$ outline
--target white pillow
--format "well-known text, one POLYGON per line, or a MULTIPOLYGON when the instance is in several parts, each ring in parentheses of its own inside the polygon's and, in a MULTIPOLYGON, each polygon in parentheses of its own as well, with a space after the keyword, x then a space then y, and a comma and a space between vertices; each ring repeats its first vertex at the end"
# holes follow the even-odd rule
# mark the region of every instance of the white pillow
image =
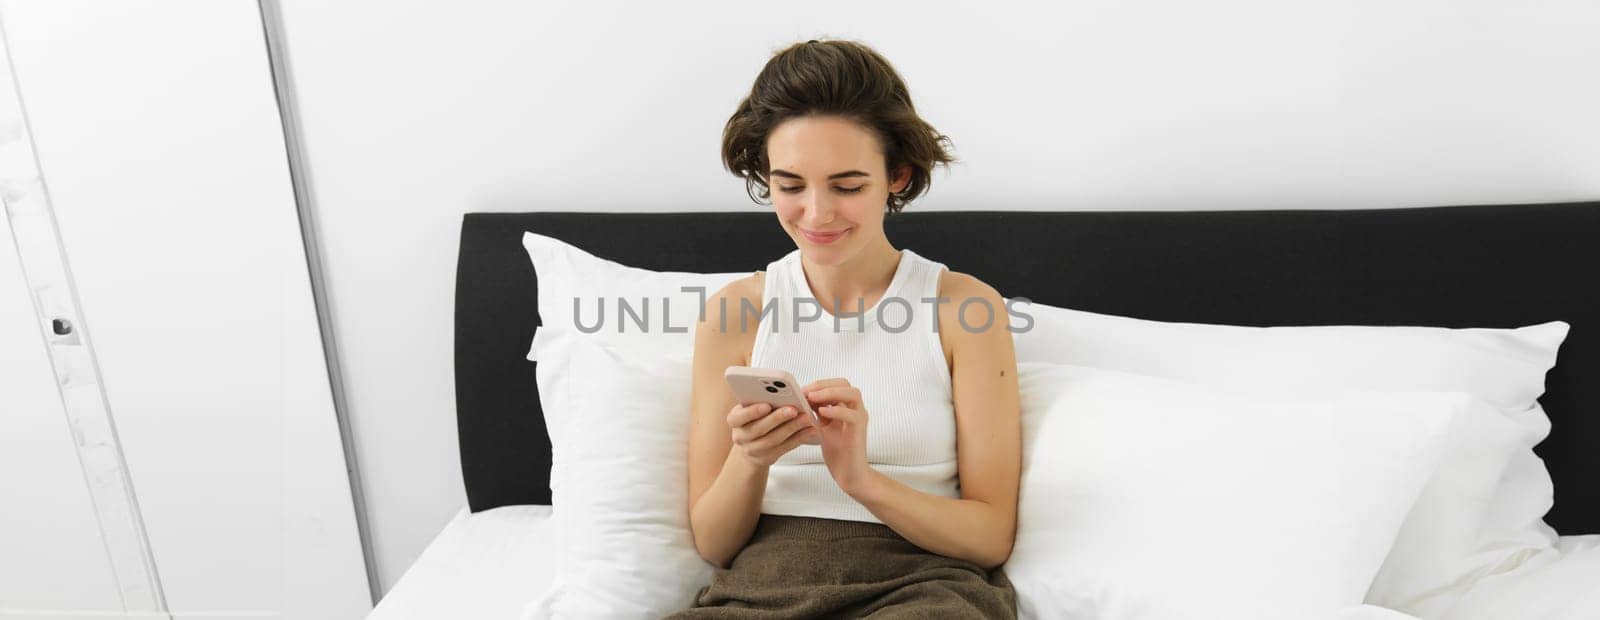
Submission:
POLYGON ((1013 334, 1018 361, 1060 363, 1112 369, 1255 391, 1264 388, 1296 393, 1347 389, 1468 391, 1506 410, 1525 411, 1544 390, 1544 380, 1570 327, 1565 321, 1554 321, 1512 329, 1345 325, 1256 327, 1214 324, 1155 321, 1081 311, 1040 304, 1018 303, 1013 310, 1032 316, 1033 325, 1025 332, 1013 334))
POLYGON ((713 567, 696 552, 688 520, 687 446, 690 417, 692 354, 638 355, 595 340, 573 339, 565 350, 573 404, 552 454, 552 525, 559 541, 557 578, 549 590, 526 605, 522 618, 657 618, 691 605, 700 588, 709 584, 713 567))
POLYGON ((1024 462, 1016 541, 1005 570, 1017 590, 1022 617, 1059 619, 1282 618, 1329 618, 1361 602, 1400 525, 1445 448, 1450 420, 1480 406, 1482 415, 1497 415, 1489 406, 1461 392, 1350 392, 1309 397, 1266 397, 1116 371, 1068 365, 1021 363, 1019 367, 1024 462))
MULTIPOLYGON (((703 273, 657 271, 628 266, 596 256, 561 240, 525 231, 523 243, 535 270, 538 290, 538 310, 544 326, 554 326, 572 334, 632 348, 645 348, 657 352, 692 350, 695 324, 706 298, 727 284, 753 272, 703 273), (580 310, 574 314, 575 301, 580 310)), ((536 350, 531 346, 527 359, 536 361, 536 350)))
MULTIPOLYGON (((748 272, 717 273, 663 272, 628 266, 599 257, 559 239, 525 231, 522 241, 537 276, 539 314, 543 324, 535 330, 526 358, 538 362, 542 356, 563 360, 571 338, 601 342, 650 355, 692 353, 695 325, 706 298, 748 272), (624 299, 633 313, 626 313, 619 307, 624 299), (635 314, 646 323, 642 330, 635 320, 635 314), (600 328, 589 333, 582 331, 598 324, 600 328), (574 314, 574 299, 579 307, 579 314, 574 314)), ((562 363, 539 363, 535 372, 541 405, 551 441, 556 443, 567 412, 573 408, 566 387, 570 369, 562 363)))
MULTIPOLYGON (((1452 431, 1458 439, 1406 522, 1366 601, 1428 617, 1439 615, 1483 576, 1514 568, 1521 559, 1553 549, 1557 534, 1541 520, 1553 504, 1553 488, 1547 469, 1532 448, 1549 433, 1550 421, 1536 400, 1570 326, 1561 320, 1513 329, 1455 329, 1409 326, 1303 326, 1257 327, 1152 321, 1066 309, 1040 304, 1018 304, 1015 310, 1033 317, 1030 330, 1013 335, 1019 362, 1056 362, 1126 371, 1255 393, 1312 394, 1347 390, 1466 391, 1499 407, 1502 420, 1474 417, 1452 431)), ((1029 319, 1015 319, 1013 323, 1026 328, 1029 319)))

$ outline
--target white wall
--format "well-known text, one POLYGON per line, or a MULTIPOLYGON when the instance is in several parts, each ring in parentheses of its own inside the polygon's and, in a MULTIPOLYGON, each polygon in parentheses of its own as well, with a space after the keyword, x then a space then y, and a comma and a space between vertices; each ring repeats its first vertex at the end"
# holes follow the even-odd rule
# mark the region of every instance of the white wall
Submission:
MULTIPOLYGON (((0 382, 0 450, 10 450, 1 463, 0 484, 0 617, 101 617, 347 619, 366 615, 372 603, 274 89, 260 10, 249 0, 167 0, 151 3, 0 0, 5 41, 27 125, 1 113, 0 184, 8 225, 0 225, 0 252, 11 254, 0 274, 0 320, 18 322, 3 329, 0 369, 28 382, 15 396, 0 382), (149 551, 149 588, 109 581, 147 574, 106 573, 105 558, 126 558, 129 539, 85 530, 85 523, 115 533, 118 511, 83 501, 125 491, 113 479, 118 473, 130 478, 149 551), (62 261, 70 275, 72 307, 47 308, 48 317, 32 316, 31 293, 14 268, 52 264, 40 255, 62 261), (59 316, 72 319, 91 364, 46 346, 38 327, 59 316), (75 442, 86 455, 119 445, 126 466, 68 474, 75 442), (52 212, 60 245, 13 244, 11 222, 39 239, 38 210, 52 212), (91 403, 115 420, 115 434, 91 424, 73 425, 91 403), (98 564, 85 550, 98 545, 98 564)), ((0 71, 7 96, 14 84, 10 72, 0 71)))
POLYGON ((387 591, 465 499, 458 465, 452 375, 452 299, 460 215, 469 211, 600 210, 764 210, 747 199, 742 182, 719 168, 720 127, 770 54, 791 42, 821 35, 862 39, 886 55, 906 78, 920 112, 953 140, 962 163, 944 174, 915 209, 1186 209, 1365 208, 1594 199, 1600 190, 1600 80, 1593 79, 1600 6, 1581 2, 1247 2, 909 3, 589 2, 281 0, 283 23, 331 297, 382 587, 387 591))

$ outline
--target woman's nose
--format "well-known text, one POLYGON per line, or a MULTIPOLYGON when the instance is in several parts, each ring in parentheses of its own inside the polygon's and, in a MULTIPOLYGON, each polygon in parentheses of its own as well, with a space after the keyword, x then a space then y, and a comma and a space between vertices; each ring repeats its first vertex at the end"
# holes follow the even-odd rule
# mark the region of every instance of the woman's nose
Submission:
POLYGON ((832 220, 834 208, 827 197, 814 194, 804 206, 804 220, 808 226, 813 225, 826 224, 832 220))

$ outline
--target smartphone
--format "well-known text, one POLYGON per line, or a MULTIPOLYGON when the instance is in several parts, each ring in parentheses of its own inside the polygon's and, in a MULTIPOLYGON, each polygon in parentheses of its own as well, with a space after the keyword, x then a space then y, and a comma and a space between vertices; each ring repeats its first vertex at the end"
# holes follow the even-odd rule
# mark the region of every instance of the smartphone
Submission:
MULTIPOLYGON (((822 426, 822 421, 799 391, 800 386, 791 373, 779 369, 730 366, 725 371, 725 378, 740 405, 767 403, 772 405, 774 411, 782 406, 794 406, 802 414, 811 417, 814 426, 822 426)), ((820 444, 820 438, 815 436, 803 442, 815 445, 820 444)))

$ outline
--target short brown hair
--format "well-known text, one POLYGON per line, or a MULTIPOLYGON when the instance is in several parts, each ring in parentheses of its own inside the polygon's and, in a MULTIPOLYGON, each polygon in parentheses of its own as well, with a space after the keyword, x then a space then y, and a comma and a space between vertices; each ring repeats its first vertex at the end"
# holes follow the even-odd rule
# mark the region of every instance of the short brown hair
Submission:
POLYGON ((743 99, 725 125, 722 143, 722 157, 725 168, 746 180, 747 192, 758 204, 771 196, 766 142, 771 130, 789 118, 817 115, 836 116, 851 120, 875 133, 883 148, 889 180, 901 166, 911 166, 911 180, 901 192, 891 192, 885 208, 892 215, 930 188, 932 166, 957 161, 945 147, 952 142, 917 115, 905 83, 888 61, 866 45, 849 40, 811 40, 784 48, 772 56, 757 77, 748 96, 743 99))

